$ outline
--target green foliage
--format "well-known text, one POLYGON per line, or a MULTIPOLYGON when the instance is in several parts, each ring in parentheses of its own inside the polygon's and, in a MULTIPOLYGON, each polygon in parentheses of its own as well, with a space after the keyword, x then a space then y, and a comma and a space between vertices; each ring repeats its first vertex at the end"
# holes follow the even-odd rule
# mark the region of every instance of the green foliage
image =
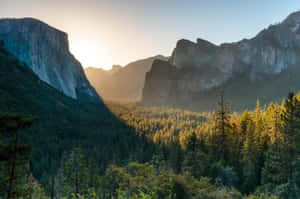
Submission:
POLYGON ((21 134, 33 124, 34 120, 32 117, 26 117, 22 115, 18 114, 5 113, 0 115, 0 155, 1 156, 0 163, 0 177, 1 175, 0 186, 1 190, 3 190, 3 195, 7 195, 7 199, 23 197, 28 197, 30 194, 30 190, 28 186, 23 186, 26 182, 28 174, 29 166, 29 161, 31 149, 30 145, 20 143, 21 134))
POLYGON ((225 102, 224 90, 221 90, 218 94, 220 97, 220 101, 216 103, 218 105, 216 110, 214 114, 215 126, 214 125, 215 133, 215 137, 217 145, 215 153, 220 154, 220 158, 222 158, 222 160, 227 161, 227 157, 228 151, 229 146, 227 146, 227 138, 229 133, 232 129, 232 125, 230 123, 230 116, 231 118, 229 106, 230 102, 225 102))
POLYGON ((31 199, 49 199, 45 194, 45 193, 42 187, 40 186, 35 186, 37 187, 32 187, 33 190, 31 194, 31 199))
POLYGON ((244 198, 247 199, 280 199, 278 197, 274 195, 267 194, 261 193, 263 194, 255 195, 250 195, 244 198))
MULTIPOLYGON (((139 163, 145 159, 141 156, 129 156, 130 163, 121 162, 116 153, 112 154, 115 164, 110 165, 103 174, 99 168, 101 162, 93 156, 79 148, 75 148, 68 153, 65 152, 61 161, 61 168, 57 171, 55 179, 56 195, 62 198, 134 198, 150 198, 165 199, 169 198, 186 199, 243 198, 242 193, 251 194, 244 198, 250 199, 279 198, 291 199, 299 196, 299 144, 299 133, 297 123, 299 115, 297 97, 292 97, 281 106, 272 103, 267 109, 260 108, 259 103, 254 111, 245 111, 241 116, 235 113, 227 116, 224 134, 223 133, 222 120, 216 123, 216 115, 209 113, 195 113, 163 108, 149 108, 137 106, 122 106, 113 104, 109 105, 114 114, 119 117, 125 123, 133 128, 142 141, 140 149, 150 152, 143 153, 150 156, 152 160, 147 163, 139 163), (222 140, 226 149, 226 156, 216 154, 218 148, 222 140), (150 142, 156 143, 151 148, 146 144, 150 142), (287 156, 288 150, 292 155, 287 156)), ((36 188, 28 194, 37 197, 44 197, 43 192, 36 188)))
POLYGON ((198 139, 197 138, 195 133, 192 133, 191 137, 189 138, 187 143, 185 153, 185 157, 183 163, 183 170, 187 172, 191 173, 191 175, 197 178, 201 176, 205 175, 205 171, 207 170, 208 166, 208 157, 206 153, 201 150, 202 149, 202 145, 198 139))
MULTIPOLYGON (((264 190, 270 192, 276 189, 285 190, 279 186, 289 182, 293 184, 291 193, 297 193, 299 189, 299 181, 295 180, 299 174, 299 166, 296 166, 299 148, 299 127, 297 126, 300 112, 298 100, 299 97, 293 97, 289 99, 281 106, 277 104, 270 104, 270 106, 264 109, 261 108, 258 100, 256 110, 252 111, 247 110, 240 116, 237 114, 230 114, 229 108, 225 104, 221 94, 221 101, 219 104, 219 109, 214 114, 208 113, 203 113, 199 114, 177 110, 158 108, 147 108, 134 105, 124 107, 111 104, 109 106, 114 113, 130 126, 134 127, 137 133, 145 136, 163 148, 161 152, 155 154, 155 159, 167 163, 162 165, 155 163, 154 168, 160 167, 168 170, 171 169, 177 173, 188 173, 197 178, 201 176, 211 177, 213 181, 221 186, 236 188, 244 193, 248 194, 257 190, 264 190), (285 144, 278 144, 284 141, 285 144), (176 145, 181 146, 176 149, 176 145), (289 100, 293 103, 288 104, 289 100), (294 114, 291 118, 290 114, 294 114)), ((278 191, 278 195, 282 195, 283 191, 278 191)))
POLYGON ((63 162, 62 172, 61 179, 61 183, 63 187, 64 190, 68 190, 64 195, 68 196, 72 193, 79 194, 83 196, 87 195, 88 193, 89 178, 88 173, 87 159, 85 157, 82 153, 80 148, 76 148, 71 151, 71 152, 63 162))
POLYGON ((174 198, 179 199, 202 198, 206 199, 229 198, 241 198, 241 194, 234 190, 229 191, 223 186, 218 187, 212 184, 210 179, 202 176, 199 180, 187 173, 179 174, 175 174, 171 171, 160 168, 158 172, 155 171, 154 166, 148 163, 142 164, 134 162, 128 165, 124 168, 113 166, 109 168, 105 176, 105 183, 102 190, 107 193, 111 193, 106 197, 125 198, 149 198, 154 199, 158 198, 165 199, 174 198))

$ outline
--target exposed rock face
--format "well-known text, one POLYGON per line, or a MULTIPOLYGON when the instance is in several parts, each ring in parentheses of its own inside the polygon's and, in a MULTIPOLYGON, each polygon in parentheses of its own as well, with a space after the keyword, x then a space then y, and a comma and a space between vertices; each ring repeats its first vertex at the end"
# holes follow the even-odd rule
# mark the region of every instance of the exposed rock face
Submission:
POLYGON ((151 103, 151 100, 153 99, 157 100, 154 103, 161 104, 165 103, 165 100, 174 99, 176 99, 176 96, 174 96, 174 91, 176 90, 176 86, 177 76, 178 76, 176 67, 172 65, 165 61, 159 60, 155 60, 153 63, 152 69, 148 72, 146 78, 145 82, 146 82, 144 89, 146 92, 143 93, 143 98, 146 103, 149 99, 149 103, 151 103))
POLYGON ((170 57, 170 62, 175 65, 179 68, 188 67, 200 67, 204 64, 211 61, 213 55, 215 54, 218 47, 211 43, 207 41, 199 39, 197 39, 197 43, 194 43, 188 40, 183 39, 178 41, 176 47, 173 52, 171 59, 170 57))
POLYGON ((97 68, 92 68, 90 67, 85 70, 87 77, 91 83, 95 88, 101 97, 106 100, 120 101, 124 102, 141 100, 145 79, 146 74, 151 68, 153 61, 157 59, 167 61, 167 58, 160 55, 140 60, 130 63, 124 67, 117 66, 113 66, 112 70, 105 70, 97 68))
POLYGON ((68 96, 83 101, 97 101, 101 100, 86 78, 81 65, 69 51, 68 39, 67 34, 49 26, 49 25, 35 19, 29 18, 24 18, 22 19, 0 19, 0 40, 4 41, 5 48, 17 57, 21 61, 25 63, 38 75, 40 79, 46 82, 55 88, 61 91, 68 96))
MULTIPOLYGON (((150 88, 149 84, 153 85, 153 81, 161 81, 157 78, 168 79, 168 75, 159 74, 159 70, 149 72, 146 79, 144 92, 143 96, 150 96, 146 93, 161 93, 167 90, 169 94, 176 92, 176 100, 172 100, 173 102, 190 103, 195 96, 199 96, 205 92, 209 92, 217 88, 224 87, 238 79, 238 77, 242 76, 249 81, 249 84, 254 84, 280 74, 289 68, 297 66, 300 62, 300 12, 296 12, 287 17, 282 23, 270 26, 266 29, 262 31, 255 37, 249 40, 243 40, 239 42, 222 44, 219 47, 205 40, 198 39, 196 43, 186 40, 179 40, 168 62, 176 68, 177 72, 176 81, 172 85, 166 84, 159 86, 150 88)), ((154 104, 170 104, 170 95, 165 93, 158 96, 153 96, 149 99, 143 98, 144 101, 154 104)), ((151 68, 155 69, 156 61, 151 68)), ((162 63, 158 64, 163 67, 162 63)), ((166 67, 169 64, 165 63, 166 67)))

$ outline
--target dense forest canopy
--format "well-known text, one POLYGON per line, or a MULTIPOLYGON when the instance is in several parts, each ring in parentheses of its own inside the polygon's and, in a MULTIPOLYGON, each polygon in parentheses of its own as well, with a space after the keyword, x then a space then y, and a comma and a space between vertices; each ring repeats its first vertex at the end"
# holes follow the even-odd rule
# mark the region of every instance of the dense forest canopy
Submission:
MULTIPOLYGON (((55 161, 57 165, 43 180, 34 178, 36 172, 31 169, 36 165, 40 165, 39 160, 32 159, 25 175, 19 178, 31 178, 34 183, 24 183, 28 190, 21 193, 25 196, 67 198, 74 196, 90 198, 193 198, 279 198, 290 199, 299 198, 300 161, 300 95, 295 96, 291 93, 281 105, 272 103, 267 107, 261 107, 258 100, 255 110, 245 110, 241 113, 232 113, 222 90, 219 94, 220 100, 217 104, 217 108, 215 112, 198 113, 176 109, 171 109, 160 107, 145 107, 134 104, 125 105, 108 103, 108 107, 115 116, 124 124, 124 128, 132 128, 130 132, 141 138, 137 140, 131 140, 131 145, 137 145, 136 150, 141 153, 130 153, 119 141, 117 145, 111 145, 112 149, 106 146, 106 151, 113 151, 113 153, 91 153, 86 146, 78 144, 70 151, 63 152, 62 157, 55 161), (106 160, 108 166, 103 166, 103 160, 107 155, 112 158, 106 160)), ((1 150, 5 150, 8 143, 6 136, 2 135, 1 150)), ((9 179, 2 165, 1 179, 9 179)), ((3 159, 5 164, 11 161, 3 159)), ((7 186, 7 180, 1 186, 7 186)))

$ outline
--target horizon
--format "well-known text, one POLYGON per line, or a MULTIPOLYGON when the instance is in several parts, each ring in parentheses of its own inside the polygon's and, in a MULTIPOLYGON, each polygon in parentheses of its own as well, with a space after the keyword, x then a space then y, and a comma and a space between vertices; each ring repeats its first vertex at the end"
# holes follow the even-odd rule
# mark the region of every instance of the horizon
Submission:
POLYGON ((16 0, 5 0, 1 2, 0 13, 0 18, 22 18, 31 17, 42 21, 57 29, 67 33, 69 38, 70 51, 82 65, 85 68, 89 67, 102 68, 108 71, 114 65, 119 65, 124 66, 134 61, 158 55, 170 56, 178 40, 185 39, 195 42, 198 37, 218 45, 222 43, 229 43, 251 38, 265 28, 272 24, 281 22, 291 13, 297 11, 300 4, 293 0, 288 4, 278 1, 270 1, 260 2, 257 0, 240 2, 236 0, 231 0, 225 4, 217 3, 217 1, 190 1, 190 4, 179 3, 179 1, 172 1, 172 5, 169 1, 159 2, 161 6, 157 6, 156 1, 147 2, 142 1, 131 3, 119 0, 113 3, 105 0, 100 1, 90 0, 84 2, 67 0, 61 1, 50 1, 46 0, 42 2, 34 0, 26 0, 21 3, 16 0))

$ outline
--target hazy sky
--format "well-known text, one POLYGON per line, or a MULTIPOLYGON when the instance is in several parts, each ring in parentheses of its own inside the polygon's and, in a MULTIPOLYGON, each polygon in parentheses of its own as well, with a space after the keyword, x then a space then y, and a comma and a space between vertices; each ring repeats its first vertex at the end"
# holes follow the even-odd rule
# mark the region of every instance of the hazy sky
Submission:
POLYGON ((265 27, 281 21, 290 13, 300 9, 300 0, 295 0, 0 0, 0 17, 32 17, 37 18, 55 27, 68 33, 71 51, 85 67, 90 66, 106 68, 110 68, 112 64, 119 64, 123 65, 135 60, 159 54, 169 56, 175 46, 177 40, 184 38, 194 41, 198 38, 202 38, 218 44, 225 42, 230 42, 252 37, 265 27))

